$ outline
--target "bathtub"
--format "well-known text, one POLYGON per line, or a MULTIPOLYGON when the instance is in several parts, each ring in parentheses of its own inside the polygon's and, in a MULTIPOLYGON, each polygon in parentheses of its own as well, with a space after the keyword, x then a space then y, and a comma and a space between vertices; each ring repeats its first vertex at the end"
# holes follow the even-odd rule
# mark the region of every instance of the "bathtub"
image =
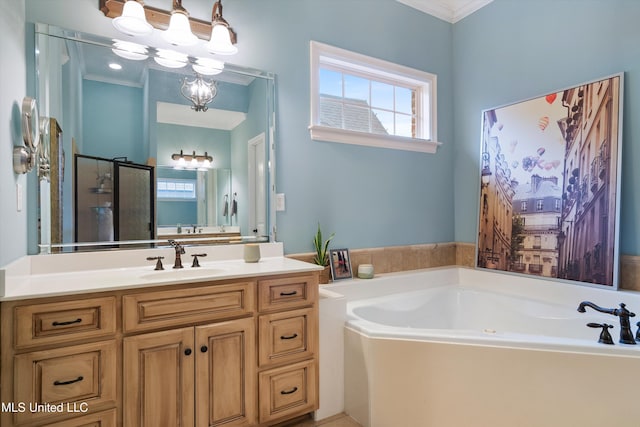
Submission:
POLYGON ((453 427, 516 426, 520 427, 599 426, 619 422, 640 426, 640 416, 635 414, 640 384, 640 345, 625 345, 617 343, 620 328, 617 317, 591 311, 579 313, 576 306, 586 299, 605 307, 617 307, 621 301, 639 315, 631 319, 633 326, 640 318, 640 293, 599 289, 507 274, 463 268, 439 268, 407 273, 387 275, 370 280, 354 280, 327 286, 327 290, 342 295, 346 300, 344 331, 344 383, 345 411, 365 427, 453 427), (600 330, 586 327, 589 322, 607 323, 615 325, 610 331, 616 345, 598 344, 600 330))

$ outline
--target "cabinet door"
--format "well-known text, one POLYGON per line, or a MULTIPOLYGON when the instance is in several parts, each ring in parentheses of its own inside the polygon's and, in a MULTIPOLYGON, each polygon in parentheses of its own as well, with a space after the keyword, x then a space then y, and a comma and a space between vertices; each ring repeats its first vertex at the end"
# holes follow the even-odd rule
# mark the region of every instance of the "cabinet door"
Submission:
POLYGON ((195 332, 197 357, 196 366, 196 426, 248 426, 256 423, 256 380, 255 319, 247 318, 197 327, 195 332))
POLYGON ((123 362, 124 384, 123 389, 124 427, 154 427, 166 425, 185 427, 194 426, 194 385, 193 381, 195 352, 193 346, 193 328, 178 329, 125 338, 123 362))

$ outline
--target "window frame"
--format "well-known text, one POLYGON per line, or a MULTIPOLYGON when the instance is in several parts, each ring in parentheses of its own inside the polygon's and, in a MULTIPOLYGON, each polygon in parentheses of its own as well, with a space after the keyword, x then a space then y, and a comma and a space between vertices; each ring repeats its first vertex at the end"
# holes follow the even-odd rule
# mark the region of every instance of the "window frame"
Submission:
POLYGON ((437 142, 437 75, 430 73, 349 51, 315 41, 310 41, 310 102, 310 124, 309 129, 312 140, 325 141, 430 153, 436 153, 437 149, 443 143, 437 142), (428 138, 414 138, 402 136, 380 134, 341 129, 320 125, 320 116, 319 71, 322 64, 332 68, 338 68, 345 72, 351 71, 358 76, 369 76, 370 80, 389 82, 398 86, 410 87, 418 90, 417 102, 416 127, 423 132, 427 128, 430 134, 428 138))
POLYGON ((198 198, 198 190, 197 179, 185 178, 174 178, 158 177, 156 187, 156 197, 158 201, 167 202, 197 202, 198 198), (176 184, 180 183, 185 184, 193 184, 194 188, 193 192, 194 196, 184 197, 162 197, 159 193, 160 191, 158 183, 163 182, 176 184))

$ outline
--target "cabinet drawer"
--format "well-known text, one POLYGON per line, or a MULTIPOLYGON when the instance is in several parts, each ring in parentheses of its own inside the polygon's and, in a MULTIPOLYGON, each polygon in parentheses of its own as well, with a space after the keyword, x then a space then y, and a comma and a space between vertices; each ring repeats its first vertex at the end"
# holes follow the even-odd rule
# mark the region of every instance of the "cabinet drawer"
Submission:
POLYGON ((254 298, 254 282, 244 282, 226 285, 217 285, 197 288, 150 292, 123 296, 123 327, 125 332, 144 331, 171 326, 177 326, 205 321, 236 317, 252 313, 255 307, 254 298))
POLYGON ((47 427, 116 427, 116 416, 117 418, 116 409, 102 412, 78 417, 51 424, 46 424, 47 427))
POLYGON ((312 360, 270 370, 260 373, 259 382, 259 400, 260 422, 265 422, 284 417, 300 415, 317 409, 317 382, 315 361, 312 360))
POLYGON ((116 398, 117 352, 116 340, 68 347, 58 349, 21 354, 14 357, 14 401, 35 405, 40 404, 61 405, 61 410, 54 413, 46 408, 14 413, 16 423, 35 420, 45 417, 56 418, 58 413, 63 418, 73 412, 85 409, 93 412, 115 406, 116 398))
POLYGON ((259 311, 273 310, 277 310, 300 307, 313 304, 317 301, 318 289, 317 278, 312 275, 306 275, 304 276, 299 276, 282 278, 278 279, 262 280, 258 282, 259 292, 259 311))
POLYGON ((14 308, 15 338, 15 349, 50 344, 60 344, 92 338, 105 337, 111 337, 115 334, 116 326, 116 297, 97 298, 20 306, 14 308))
POLYGON ((302 359, 306 357, 311 357, 316 351, 317 311, 313 308, 307 308, 263 315, 259 319, 259 362, 261 366, 302 359))

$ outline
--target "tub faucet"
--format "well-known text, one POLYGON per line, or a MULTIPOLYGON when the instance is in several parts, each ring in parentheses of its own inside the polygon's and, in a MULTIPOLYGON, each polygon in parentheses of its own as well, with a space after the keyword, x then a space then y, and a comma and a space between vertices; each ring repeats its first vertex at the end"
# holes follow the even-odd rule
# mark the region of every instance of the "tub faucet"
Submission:
POLYGON ((171 239, 167 241, 169 242, 169 243, 175 250, 175 260, 173 268, 175 269, 179 269, 183 268, 183 266, 181 260, 181 254, 185 254, 185 250, 183 246, 178 242, 172 239, 171 239))
POLYGON ((636 343, 634 336, 631 330, 630 317, 635 317, 635 313, 629 311, 624 303, 620 303, 620 308, 611 309, 603 308, 589 301, 584 301, 579 304, 577 311, 582 313, 586 312, 586 307, 590 307, 595 310, 602 313, 611 314, 619 317, 620 325, 620 338, 619 342, 625 344, 630 344, 635 345, 636 343))

